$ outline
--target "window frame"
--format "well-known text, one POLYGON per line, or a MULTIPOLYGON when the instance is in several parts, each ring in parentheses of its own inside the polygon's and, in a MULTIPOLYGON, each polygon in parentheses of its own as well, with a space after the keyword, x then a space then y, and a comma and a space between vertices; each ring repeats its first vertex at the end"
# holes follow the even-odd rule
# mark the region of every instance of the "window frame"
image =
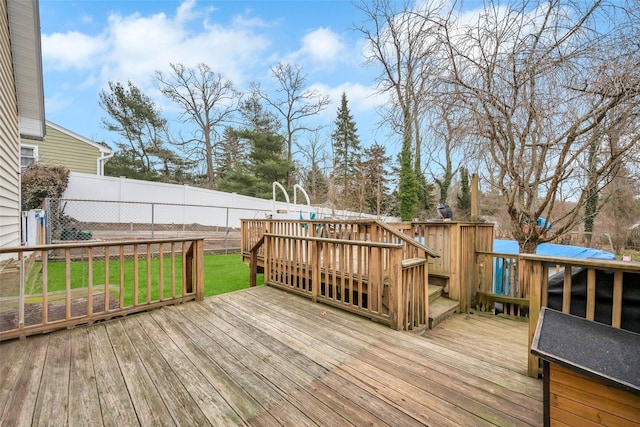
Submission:
POLYGON ((38 145, 22 144, 20 146, 20 166, 21 170, 23 170, 35 163, 37 163, 39 158, 38 145), (31 149, 33 155, 28 157, 23 155, 22 148, 31 149), (33 161, 27 165, 23 165, 23 158, 26 159, 33 159, 33 161))

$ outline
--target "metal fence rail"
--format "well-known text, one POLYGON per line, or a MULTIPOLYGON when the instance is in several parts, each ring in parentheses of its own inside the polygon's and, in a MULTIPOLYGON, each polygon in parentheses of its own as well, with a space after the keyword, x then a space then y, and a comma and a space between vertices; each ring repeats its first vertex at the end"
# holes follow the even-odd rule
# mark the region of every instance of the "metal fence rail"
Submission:
POLYGON ((58 199, 45 199, 45 220, 44 237, 41 242, 46 244, 93 240, 107 241, 129 239, 170 238, 179 238, 196 237, 205 239, 205 251, 220 253, 238 252, 240 248, 240 219, 250 217, 264 218, 269 212, 262 210, 199 205, 138 202, 127 202, 98 200, 58 199))

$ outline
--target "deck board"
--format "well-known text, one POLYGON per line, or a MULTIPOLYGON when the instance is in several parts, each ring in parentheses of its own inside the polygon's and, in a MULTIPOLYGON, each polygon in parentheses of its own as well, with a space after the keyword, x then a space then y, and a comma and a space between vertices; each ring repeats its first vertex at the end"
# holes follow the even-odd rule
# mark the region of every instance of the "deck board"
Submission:
POLYGON ((269 287, 260 287, 209 298, 201 303, 191 302, 92 325, 0 343, 0 367, 3 377, 0 387, 0 425, 37 425, 45 421, 60 425, 249 425, 256 426, 371 425, 381 426, 458 425, 540 425, 542 421, 542 381, 526 377, 526 325, 512 320, 460 314, 421 336, 394 330, 361 317, 269 287))

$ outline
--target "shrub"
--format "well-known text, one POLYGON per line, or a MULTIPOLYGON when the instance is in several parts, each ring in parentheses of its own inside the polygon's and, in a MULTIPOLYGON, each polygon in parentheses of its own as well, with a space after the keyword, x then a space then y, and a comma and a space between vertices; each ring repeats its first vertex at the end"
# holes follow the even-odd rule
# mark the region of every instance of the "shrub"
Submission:
POLYGON ((59 198, 67 188, 69 179, 69 169, 63 166, 52 166, 39 163, 34 163, 22 172, 21 183, 22 201, 21 199, 22 210, 29 210, 41 207, 45 198, 59 198))

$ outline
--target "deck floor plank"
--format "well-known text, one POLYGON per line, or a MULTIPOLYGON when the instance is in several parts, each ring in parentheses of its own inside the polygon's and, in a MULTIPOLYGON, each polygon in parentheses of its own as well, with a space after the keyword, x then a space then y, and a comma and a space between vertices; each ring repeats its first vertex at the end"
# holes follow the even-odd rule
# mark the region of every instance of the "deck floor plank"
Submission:
MULTIPOLYGON (((197 370, 196 374, 200 377, 200 381, 205 381, 213 387, 222 399, 221 401, 215 400, 220 403, 219 409, 227 414, 222 420, 233 419, 235 413, 245 424, 256 417, 264 410, 253 395, 239 385, 237 381, 218 364, 219 357, 216 353, 207 351, 207 341, 198 336, 191 336, 188 330, 181 327, 179 322, 174 321, 178 315, 171 310, 158 310, 150 313, 156 322, 161 325, 169 337, 188 359, 192 361, 197 370)), ((280 425, 271 417, 262 417, 263 425, 280 425)))
MULTIPOLYGON (((129 395, 126 383, 121 371, 111 342, 106 327, 102 326, 86 328, 88 334, 98 393, 101 410, 103 425, 113 427, 139 425, 134 405, 129 395)), ((74 399, 77 397, 70 394, 69 399, 74 399)))
POLYGON ((533 425, 540 419, 542 408, 531 404, 532 399, 505 387, 478 377, 469 373, 427 358, 412 351, 398 351, 397 347, 383 343, 370 351, 377 357, 383 357, 390 354, 401 355, 401 359, 394 357, 387 360, 401 360, 407 365, 407 369, 416 375, 420 375, 439 384, 444 384, 457 393, 467 396, 474 396, 475 399, 503 412, 514 414, 518 418, 533 425))
POLYGON ((23 356, 30 354, 35 348, 36 340, 20 340, 14 345, 4 347, 0 353, 0 373, 1 377, 0 386, 0 421, 8 401, 11 396, 12 392, 16 387, 24 368, 29 359, 23 356))
POLYGON ((69 413, 68 421, 69 425, 82 425, 88 420, 101 420, 102 418, 93 358, 91 352, 88 330, 88 328, 78 328, 69 332, 71 340, 71 357, 68 399, 69 403, 69 413))
POLYGON ((141 326, 153 339, 153 343, 175 375, 177 380, 183 385, 188 393, 193 399, 196 405, 211 424, 220 423, 226 425, 237 425, 243 423, 241 418, 225 400, 210 382, 202 380, 198 367, 190 357, 189 353, 173 340, 164 327, 166 318, 153 316, 137 316, 141 326))
POLYGON ((3 378, 0 388, 0 425, 35 425, 47 422, 62 425, 190 425, 313 426, 317 425, 366 426, 540 425, 542 421, 542 381, 526 377, 526 326, 510 320, 458 315, 421 335, 393 330, 361 317, 269 287, 260 287, 205 299, 203 303, 191 302, 75 329, 0 343, 0 354, 23 355, 13 364, 0 359, 3 378))
POLYGON ((121 371, 136 412, 140 424, 144 426, 169 425, 175 425, 172 417, 155 386, 151 376, 155 372, 147 372, 143 362, 138 354, 139 347, 148 346, 148 342, 141 342, 137 345, 130 339, 122 320, 127 320, 126 318, 119 321, 105 323, 117 360, 117 365, 121 371))
MULTIPOLYGON (((40 337, 33 337, 33 344, 25 347, 21 346, 20 340, 16 343, 21 349, 29 351, 22 354, 16 359, 15 363, 21 366, 19 374, 16 378, 15 387, 5 394, 6 401, 1 403, 0 406, 4 403, 4 411, 0 419, 0 425, 17 426, 31 426, 32 422, 45 362, 50 336, 42 336, 40 337)), ((3 354, 4 345, 0 349, 0 354, 3 354)))
POLYGON ((141 324, 139 320, 140 316, 130 316, 121 321, 131 341, 144 344, 136 347, 138 355, 150 377, 162 401, 166 406, 176 424, 184 423, 195 426, 206 425, 208 421, 199 406, 195 404, 192 397, 159 350, 158 344, 164 334, 162 330, 141 324))
POLYGON ((34 425, 62 425, 67 424, 68 411, 69 407, 69 398, 68 393, 70 386, 71 352, 71 333, 65 334, 56 334, 52 335, 49 341, 47 352, 39 388, 38 393, 38 397, 34 411, 33 422, 34 425))

